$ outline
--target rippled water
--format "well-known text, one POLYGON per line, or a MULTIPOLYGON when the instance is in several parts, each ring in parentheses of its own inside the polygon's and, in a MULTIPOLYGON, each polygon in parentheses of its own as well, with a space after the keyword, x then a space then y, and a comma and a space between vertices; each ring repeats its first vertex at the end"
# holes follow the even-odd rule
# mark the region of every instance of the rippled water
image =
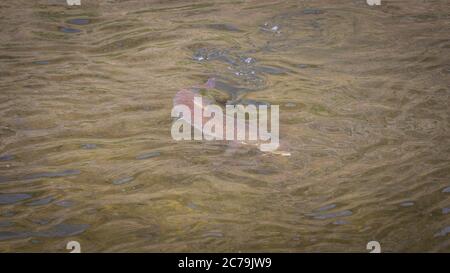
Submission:
POLYGON ((323 251, 366 252, 367 241, 379 240, 383 251, 450 251, 450 108, 450 3, 445 0, 383 0, 380 7, 369 7, 364 0, 342 1, 152 1, 136 0, 82 1, 82 6, 69 8, 63 0, 4 0, 0 7, 0 251, 35 251, 66 252, 66 243, 71 240, 80 241, 83 251, 151 251, 277 251, 286 252, 323 251), (264 154, 251 147, 239 147, 231 152, 226 145, 203 142, 174 142, 170 136, 172 98, 179 89, 203 83, 210 77, 216 77, 218 90, 234 101, 254 101, 280 105, 281 137, 293 155, 286 157, 264 154))

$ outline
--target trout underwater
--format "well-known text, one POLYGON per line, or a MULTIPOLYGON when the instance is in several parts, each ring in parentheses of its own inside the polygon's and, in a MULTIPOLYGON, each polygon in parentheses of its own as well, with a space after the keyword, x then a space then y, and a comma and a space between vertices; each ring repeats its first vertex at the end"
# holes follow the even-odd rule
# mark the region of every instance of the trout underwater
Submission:
POLYGON ((256 146, 261 152, 284 156, 291 156, 290 152, 281 150, 279 143, 278 106, 275 107, 271 106, 271 133, 267 129, 267 105, 257 107, 253 105, 241 106, 227 103, 223 105, 225 99, 214 93, 215 83, 215 78, 210 78, 205 84, 179 90, 173 98, 173 102, 172 117, 177 118, 172 127, 172 137, 176 140, 192 140, 192 131, 196 140, 204 140, 227 141, 230 146, 234 147, 242 145, 256 146), (247 111, 249 109, 259 109, 258 118, 247 111), (180 128, 182 128, 184 135, 176 137, 173 136, 180 132, 180 128), (224 108, 226 108, 225 114, 222 114, 224 108), (218 100, 222 104, 217 104, 218 100), (260 128, 256 128, 258 124, 260 128))

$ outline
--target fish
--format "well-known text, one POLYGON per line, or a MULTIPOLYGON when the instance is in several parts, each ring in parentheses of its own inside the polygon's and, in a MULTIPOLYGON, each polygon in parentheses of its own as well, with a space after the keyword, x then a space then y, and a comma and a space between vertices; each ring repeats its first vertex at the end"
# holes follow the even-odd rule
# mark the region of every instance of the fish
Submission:
MULTIPOLYGON (((177 116, 177 120, 184 122, 186 126, 190 126, 194 131, 194 139, 204 139, 222 141, 226 141, 234 149, 240 145, 253 146, 257 147, 261 152, 284 156, 289 156, 292 154, 288 151, 284 150, 283 145, 279 145, 278 149, 269 149, 265 148, 270 144, 266 141, 261 140, 259 134, 256 140, 248 138, 248 133, 244 140, 238 139, 238 132, 237 128, 238 120, 234 118, 234 113, 232 120, 234 120, 233 132, 229 134, 234 136, 231 141, 227 134, 227 118, 226 110, 223 116, 222 128, 217 131, 216 127, 213 133, 211 129, 209 133, 205 132, 204 127, 214 116, 204 116, 203 113, 209 106, 219 106, 221 109, 226 108, 226 105, 218 105, 213 96, 208 96, 212 89, 214 89, 216 85, 216 78, 209 78, 206 83, 188 88, 183 88, 176 93, 173 99, 173 103, 174 107, 178 105, 184 105, 190 110, 190 117, 181 116, 177 116), (201 118, 197 118, 197 122, 196 122, 194 113, 201 114, 201 118), (195 138, 196 133, 200 138, 195 138)), ((245 119, 244 124, 247 134, 251 125, 250 116, 249 119, 245 119)), ((253 120, 254 124, 258 124, 257 119, 253 120)), ((273 135, 270 133, 271 141, 273 135)))

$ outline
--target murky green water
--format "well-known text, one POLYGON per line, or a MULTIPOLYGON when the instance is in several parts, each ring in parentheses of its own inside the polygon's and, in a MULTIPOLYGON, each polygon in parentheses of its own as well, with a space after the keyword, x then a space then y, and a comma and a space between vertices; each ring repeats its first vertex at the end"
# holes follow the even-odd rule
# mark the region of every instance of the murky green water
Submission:
POLYGON ((264 251, 297 252, 335 251, 366 252, 367 241, 379 240, 383 251, 450 251, 450 58, 450 3, 446 1, 399 0, 383 1, 380 7, 370 7, 363 1, 143 1, 82 1, 82 6, 69 8, 63 0, 4 0, 0 8, 0 251, 66 252, 66 242, 73 240, 80 241, 83 252, 264 251), (251 147, 242 147, 229 154, 227 146, 203 142, 175 142, 170 137, 172 99, 178 89, 203 83, 210 77, 217 77, 217 88, 235 99, 261 101, 280 105, 281 138, 293 155, 285 157, 264 154, 251 147))

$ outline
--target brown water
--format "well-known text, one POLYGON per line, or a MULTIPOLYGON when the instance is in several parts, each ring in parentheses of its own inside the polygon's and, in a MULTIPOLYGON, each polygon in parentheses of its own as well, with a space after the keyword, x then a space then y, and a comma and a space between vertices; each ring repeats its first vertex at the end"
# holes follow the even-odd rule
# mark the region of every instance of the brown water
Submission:
POLYGON ((367 241, 378 240, 383 251, 450 251, 450 2, 445 0, 382 0, 382 6, 369 7, 364 0, 344 1, 152 1, 136 0, 82 1, 82 6, 69 8, 63 0, 3 0, 0 8, 0 251, 66 252, 66 242, 73 240, 79 241, 83 252, 264 251, 297 252, 335 251, 366 252, 367 241), (264 154, 250 147, 242 147, 230 154, 226 146, 204 142, 175 142, 170 137, 172 97, 180 88, 200 84, 213 76, 218 79, 218 88, 236 99, 263 101, 280 105, 281 140, 286 142, 292 155, 285 157, 264 154))

